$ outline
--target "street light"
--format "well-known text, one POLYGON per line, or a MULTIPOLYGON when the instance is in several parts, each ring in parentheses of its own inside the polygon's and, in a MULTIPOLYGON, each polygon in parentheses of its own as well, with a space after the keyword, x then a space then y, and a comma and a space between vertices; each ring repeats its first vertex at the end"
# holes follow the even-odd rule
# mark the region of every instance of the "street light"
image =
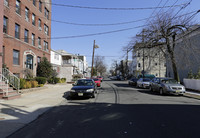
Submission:
POLYGON ((91 76, 92 79, 93 73, 93 68, 94 60, 94 56, 95 48, 99 48, 99 46, 97 45, 95 45, 95 39, 94 41, 93 48, 92 61, 91 76))

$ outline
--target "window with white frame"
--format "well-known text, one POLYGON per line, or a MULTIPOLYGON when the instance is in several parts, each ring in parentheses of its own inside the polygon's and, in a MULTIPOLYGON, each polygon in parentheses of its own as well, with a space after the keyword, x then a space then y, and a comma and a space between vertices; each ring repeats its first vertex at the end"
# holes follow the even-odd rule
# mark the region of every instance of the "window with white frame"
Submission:
POLYGON ((8 32, 8 18, 4 16, 3 23, 3 32, 6 33, 8 32))
POLYGON ((33 5, 36 6, 36 0, 33 0, 33 5))
POLYGON ((15 25, 15 38, 19 39, 20 37, 20 25, 16 24, 15 25))
POLYGON ((48 42, 44 41, 44 51, 48 51, 46 52, 50 51, 48 49, 48 42))
POLYGON ((19 51, 17 50, 13 50, 13 64, 15 65, 19 65, 19 51))
POLYGON ((46 18, 49 19, 49 12, 47 8, 45 8, 45 12, 44 13, 46 18))
POLYGON ((40 32, 42 30, 41 25, 41 19, 38 19, 38 25, 40 32))
POLYGON ((35 14, 33 12, 32 17, 32 24, 35 25, 35 14))
POLYGON ((49 33, 49 29, 47 25, 45 23, 44 26, 44 31, 47 36, 49 33))
POLYGON ((39 11, 42 12, 42 3, 43 2, 39 1, 39 11))
POLYGON ((29 41, 28 36, 29 32, 26 28, 24 31, 24 40, 27 44, 28 43, 28 39, 29 41))
POLYGON ((29 10, 26 6, 25 11, 25 20, 28 21, 29 21, 29 10))
POLYGON ((16 13, 21 14, 20 9, 21 11, 21 2, 18 0, 16 0, 16 13))
POLYGON ((32 45, 35 46, 35 34, 32 33, 32 38, 31 36, 32 41, 32 45))
POLYGON ((42 38, 38 37, 38 48, 42 49, 41 48, 41 39, 42 38))

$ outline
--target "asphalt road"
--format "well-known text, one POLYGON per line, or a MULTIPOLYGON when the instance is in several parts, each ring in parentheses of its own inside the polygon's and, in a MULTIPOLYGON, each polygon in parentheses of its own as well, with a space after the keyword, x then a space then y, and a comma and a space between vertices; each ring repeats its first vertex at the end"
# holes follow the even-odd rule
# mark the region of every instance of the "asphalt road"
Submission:
POLYGON ((200 101, 198 100, 181 96, 175 96, 167 95, 161 96, 148 90, 136 88, 128 85, 126 81, 118 81, 104 80, 102 87, 98 91, 95 98, 91 99, 77 98, 79 99, 68 99, 66 92, 65 98, 60 105, 50 110, 28 125, 10 136, 10 138, 83 138, 146 138, 199 138, 200 134, 199 130, 200 126, 200 101))

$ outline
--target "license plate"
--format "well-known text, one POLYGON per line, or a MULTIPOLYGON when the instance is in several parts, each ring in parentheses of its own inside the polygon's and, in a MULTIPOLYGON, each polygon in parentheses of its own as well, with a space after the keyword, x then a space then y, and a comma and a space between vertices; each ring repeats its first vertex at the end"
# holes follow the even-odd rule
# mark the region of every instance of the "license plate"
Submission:
POLYGON ((83 93, 78 93, 78 96, 83 96, 83 93))
POLYGON ((181 91, 177 90, 176 90, 177 93, 181 91))

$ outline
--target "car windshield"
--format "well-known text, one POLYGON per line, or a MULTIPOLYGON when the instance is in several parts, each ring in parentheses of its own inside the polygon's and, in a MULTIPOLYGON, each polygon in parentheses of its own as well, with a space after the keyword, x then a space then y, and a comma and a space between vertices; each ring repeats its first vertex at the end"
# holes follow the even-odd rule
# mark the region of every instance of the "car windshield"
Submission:
POLYGON ((151 80, 147 78, 146 78, 142 80, 144 81, 142 82, 149 82, 151 80))
POLYGON ((98 81, 98 79, 93 79, 94 81, 98 81))
POLYGON ((93 85, 93 81, 91 80, 78 80, 75 85, 78 86, 89 86, 93 85))
POLYGON ((170 84, 178 84, 178 82, 177 81, 173 79, 168 79, 170 80, 162 80, 163 83, 170 84))

